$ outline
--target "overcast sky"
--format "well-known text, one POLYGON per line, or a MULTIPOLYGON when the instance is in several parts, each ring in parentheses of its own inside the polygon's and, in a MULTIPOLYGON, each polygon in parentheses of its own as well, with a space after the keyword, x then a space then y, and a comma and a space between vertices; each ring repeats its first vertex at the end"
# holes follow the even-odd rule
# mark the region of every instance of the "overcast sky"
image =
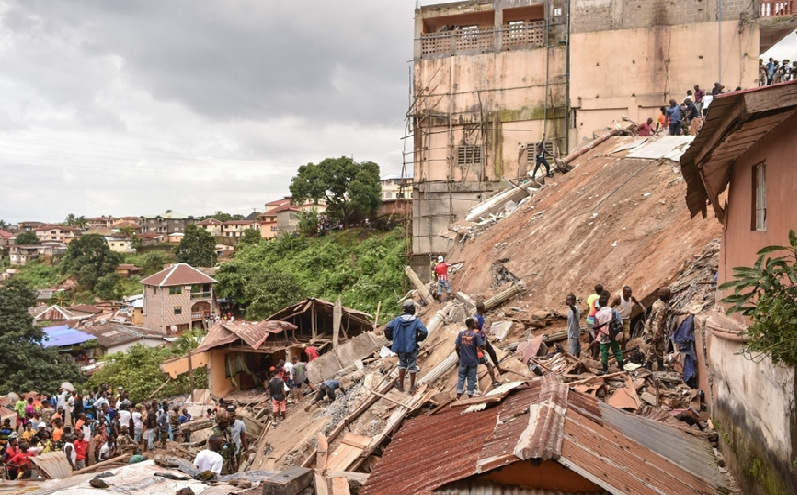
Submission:
MULTIPOLYGON (((344 154, 379 163, 384 174, 400 172, 404 117, 407 106, 408 61, 412 56, 414 0, 168 0, 104 1, 0 0, 0 218, 13 223, 24 220, 61 221, 69 213, 86 216, 159 214, 168 209, 196 216, 221 211, 246 214, 287 193, 290 179, 300 164, 344 154)), ((797 56, 797 39, 793 35, 773 52, 783 59, 797 56)))
POLYGON ((246 214, 287 193, 290 179, 299 165, 332 156, 353 155, 356 160, 375 160, 386 174, 400 171, 404 117, 407 107, 408 61, 412 56, 414 0, 361 0, 109 1, 0 1, 0 218, 12 222, 27 220, 60 221, 69 213, 89 216, 158 214, 167 209, 198 216, 219 210, 246 214))

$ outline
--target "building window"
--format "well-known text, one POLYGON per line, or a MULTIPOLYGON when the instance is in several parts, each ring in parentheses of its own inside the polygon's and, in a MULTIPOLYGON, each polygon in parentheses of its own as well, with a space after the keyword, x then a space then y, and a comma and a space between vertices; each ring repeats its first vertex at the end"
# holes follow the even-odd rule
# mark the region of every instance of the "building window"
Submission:
POLYGON ((180 307, 175 307, 173 311, 174 311, 174 315, 181 315, 182 311, 182 308, 180 307))
POLYGON ((182 294, 182 286, 176 286, 174 287, 170 287, 169 290, 170 295, 182 294))
POLYGON ((753 191, 752 217, 751 228, 754 231, 767 231, 766 220, 766 164, 762 162, 753 167, 753 181, 752 179, 753 191))
POLYGON ((481 164, 482 158, 482 146, 466 146, 457 146, 457 166, 463 167, 464 166, 476 165, 481 164))
POLYGON ((278 229, 277 226, 271 226, 270 228, 272 232, 277 232, 278 229))

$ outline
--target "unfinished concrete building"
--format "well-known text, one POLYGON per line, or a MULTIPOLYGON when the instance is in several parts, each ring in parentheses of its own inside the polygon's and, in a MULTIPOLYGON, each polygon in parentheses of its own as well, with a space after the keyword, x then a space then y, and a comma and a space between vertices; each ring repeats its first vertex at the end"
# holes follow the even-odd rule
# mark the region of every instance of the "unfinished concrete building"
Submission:
POLYGON ((796 27, 794 1, 734 0, 475 0, 464 2, 425 6, 416 11, 413 78, 413 103, 408 114, 414 144, 406 162, 414 167, 413 218, 412 224, 414 267, 422 272, 433 255, 447 252, 451 242, 437 234, 493 192, 526 178, 534 166, 534 154, 540 141, 554 155, 564 155, 583 139, 592 137, 594 131, 626 116, 637 122, 659 115, 659 108, 673 97, 681 101, 696 83, 708 91, 717 80, 730 90, 758 85, 759 55, 796 27))

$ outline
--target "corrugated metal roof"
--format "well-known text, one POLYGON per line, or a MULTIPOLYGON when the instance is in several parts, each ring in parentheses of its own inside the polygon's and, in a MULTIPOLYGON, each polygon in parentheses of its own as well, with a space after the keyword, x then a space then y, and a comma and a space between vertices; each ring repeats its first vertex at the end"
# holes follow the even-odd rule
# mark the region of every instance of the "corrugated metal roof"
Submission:
POLYGON ((541 459, 546 460, 559 458, 563 439, 563 428, 565 420, 565 412, 567 407, 568 387, 557 375, 549 374, 542 379, 542 387, 538 400, 530 405, 528 425, 521 434, 513 453, 521 459, 541 459))
POLYGON ((479 481, 461 481, 448 484, 432 493, 438 494, 465 495, 608 495, 609 492, 587 493, 581 494, 570 492, 530 489, 517 486, 505 486, 487 482, 479 481))
POLYGON ((259 322, 237 321, 232 322, 226 321, 220 321, 214 325, 202 341, 196 352, 202 352, 216 347, 234 342, 240 339, 256 350, 273 333, 278 333, 289 330, 294 330, 298 327, 288 322, 273 320, 266 320, 259 322))
POLYGON ((72 476, 72 469, 63 452, 53 452, 51 453, 43 454, 29 458, 33 464, 43 471, 49 478, 58 479, 68 478, 72 476))
POLYGON ((178 263, 142 280, 142 284, 152 286, 164 287, 165 286, 174 286, 216 283, 214 279, 206 275, 199 270, 185 263, 178 263))
POLYGON ((71 311, 56 305, 54 305, 43 309, 39 308, 32 308, 35 320, 40 321, 80 320, 88 318, 92 316, 91 314, 77 311, 71 311))
MULTIPOLYGON (((558 432, 534 428, 532 447, 542 456, 551 455, 550 443, 561 438, 561 456, 556 461, 611 493, 635 495, 719 494, 724 483, 706 444, 698 445, 679 430, 639 417, 628 418, 590 396, 571 390, 566 395, 558 390, 550 390, 544 395, 564 411, 563 422, 542 422, 558 432), (657 442, 670 443, 668 447, 650 447, 657 442)), ((458 408, 449 408, 434 416, 420 417, 408 422, 395 436, 363 488, 362 495, 421 494, 438 489, 444 485, 520 461, 514 451, 522 434, 530 425, 530 406, 541 401, 541 379, 528 382, 528 388, 515 390, 502 402, 485 410, 462 415, 458 408)))

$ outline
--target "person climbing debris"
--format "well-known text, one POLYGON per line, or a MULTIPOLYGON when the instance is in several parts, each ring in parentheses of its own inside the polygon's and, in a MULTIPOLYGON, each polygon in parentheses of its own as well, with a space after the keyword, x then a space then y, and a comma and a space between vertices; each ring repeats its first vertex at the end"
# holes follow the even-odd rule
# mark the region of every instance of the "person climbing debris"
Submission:
POLYGON ((465 389, 465 382, 467 379, 467 393, 468 397, 472 397, 474 393, 477 379, 477 370, 479 362, 478 351, 484 352, 484 341, 480 333, 476 332, 476 322, 474 318, 468 318, 465 322, 467 329, 459 332, 454 346, 459 357, 459 367, 457 389, 457 399, 461 398, 465 389))
POLYGON ((396 389, 403 392, 405 376, 409 370, 410 384, 409 393, 413 394, 416 390, 417 359, 418 355, 419 343, 427 338, 428 331, 421 321, 415 316, 416 308, 414 301, 409 300, 402 303, 402 314, 390 322, 385 328, 385 337, 393 342, 391 348, 399 357, 398 371, 399 375, 395 385, 396 389))

